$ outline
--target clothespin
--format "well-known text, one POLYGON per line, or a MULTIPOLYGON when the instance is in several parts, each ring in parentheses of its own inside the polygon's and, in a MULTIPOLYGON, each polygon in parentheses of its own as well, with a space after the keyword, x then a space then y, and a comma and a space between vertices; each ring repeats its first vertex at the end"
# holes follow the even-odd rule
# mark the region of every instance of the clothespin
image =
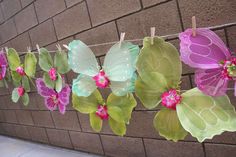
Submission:
POLYGON ((150 28, 151 32, 151 44, 152 46, 154 42, 155 32, 155 27, 152 27, 150 28))
POLYGON ((8 52, 8 47, 5 47, 5 50, 7 54, 8 52))
POLYGON ((121 45, 124 40, 125 36, 125 32, 122 32, 120 36, 119 46, 121 49, 121 45))
POLYGON ((31 52, 31 48, 29 47, 27 47, 27 53, 30 53, 31 52))
POLYGON ((56 46, 60 54, 62 52, 62 48, 61 48, 60 44, 56 44, 56 46))
POLYGON ((68 50, 70 50, 69 46, 68 46, 64 44, 63 43, 63 47, 64 47, 68 50))
POLYGON ((36 44, 36 47, 39 54, 40 54, 40 48, 38 44, 36 44))
POLYGON ((195 38, 196 34, 196 28, 197 30, 196 21, 196 17, 194 15, 192 18, 192 34, 195 38))

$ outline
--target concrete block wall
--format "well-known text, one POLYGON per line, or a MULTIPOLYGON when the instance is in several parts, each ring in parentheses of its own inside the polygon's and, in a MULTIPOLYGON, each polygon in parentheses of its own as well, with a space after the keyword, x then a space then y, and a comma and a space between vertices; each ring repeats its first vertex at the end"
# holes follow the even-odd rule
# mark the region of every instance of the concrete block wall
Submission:
MULTIPOLYGON (((88 44, 94 44, 120 40, 118 35, 122 32, 126 32, 126 39, 131 39, 142 38, 150 35, 150 27, 155 26, 157 35, 169 35, 178 33, 191 26, 191 18, 194 14, 197 18, 197 23, 198 27, 203 27, 216 26, 214 31, 219 34, 231 50, 236 50, 236 0, 0 0, 0 47, 14 47, 18 52, 26 51, 26 47, 29 46, 35 49, 35 45, 38 44, 52 50, 56 49, 56 43, 67 44, 74 39, 79 39, 88 44), (234 23, 229 26, 222 26, 220 25, 234 23)), ((46 109, 42 98, 36 92, 34 88, 30 95, 30 103, 28 107, 24 107, 21 103, 15 104, 11 102, 10 94, 13 87, 9 89, 0 89, 0 134, 6 135, 42 143, 109 156, 126 157, 124 156, 137 157, 205 157, 234 157, 236 153, 236 133, 225 133, 203 143, 199 143, 193 138, 189 136, 183 141, 176 143, 164 140, 153 128, 152 121, 156 112, 155 110, 146 110, 138 100, 138 105, 133 112, 130 124, 127 128, 127 132, 126 136, 122 137, 115 136, 111 131, 107 123, 104 124, 103 129, 99 134, 92 131, 90 126, 88 116, 77 112, 70 105, 64 117, 57 112, 51 112, 46 109)), ((195 86, 193 79, 193 69, 183 64, 183 68, 182 89, 189 89, 195 86)), ((100 63, 103 63, 104 55, 111 45, 92 47, 100 63)), ((66 77, 70 84, 75 75, 72 71, 66 77)), ((233 95, 233 92, 228 92, 233 104, 236 105, 236 99, 233 95)), ((179 43, 178 39, 176 38, 169 40, 178 48, 179 43)), ((109 93, 109 90, 102 91, 105 98, 109 93)), ((42 76, 40 70, 37 71, 38 76, 42 76)), ((136 43, 141 45, 141 41, 136 43)))

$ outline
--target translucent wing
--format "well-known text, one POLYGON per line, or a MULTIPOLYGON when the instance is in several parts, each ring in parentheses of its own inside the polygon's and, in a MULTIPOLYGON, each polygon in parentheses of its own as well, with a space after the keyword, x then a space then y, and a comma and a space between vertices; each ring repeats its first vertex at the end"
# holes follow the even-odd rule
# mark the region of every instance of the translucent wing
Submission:
POLYGON ((0 51, 0 61, 1 65, 7 65, 7 61, 5 53, 2 51, 0 51))
POLYGON ((59 99, 61 104, 66 105, 70 104, 69 103, 69 101, 71 90, 69 86, 70 85, 65 85, 65 87, 63 87, 61 91, 60 91, 58 95, 59 95, 59 99))
POLYGON ((214 135, 218 135, 226 131, 236 131, 236 114, 234 106, 231 104, 229 99, 227 95, 219 97, 213 97, 205 95, 200 91, 196 87, 182 94, 182 99, 181 103, 177 107, 177 114, 183 128, 191 134, 192 136, 197 138, 199 142, 203 142, 206 139, 211 139, 214 135))
POLYGON ((203 92, 208 95, 215 96, 220 96, 225 95, 225 94, 227 90, 228 80, 223 78, 222 75, 222 69, 220 68, 217 68, 213 69, 198 69, 195 74, 195 83, 196 83, 198 88, 203 92))
POLYGON ((135 70, 135 66, 138 54, 139 54, 139 49, 138 45, 134 45, 129 42, 122 42, 121 47, 119 47, 119 43, 113 45, 106 55, 104 62, 103 68, 106 74, 111 81, 125 81, 131 78, 132 78, 133 74, 135 70))
POLYGON ((223 41, 212 31, 208 29, 203 28, 199 28, 196 33, 196 37, 192 36, 192 29, 188 29, 184 32, 179 35, 180 41, 181 39, 180 46, 181 58, 183 62, 194 68, 199 68, 204 69, 215 68, 219 67, 219 63, 223 60, 228 59, 231 55, 229 51, 223 41))
POLYGON ((125 81, 111 81, 110 87, 113 93, 117 96, 123 96, 127 94, 127 93, 131 93, 134 92, 135 86, 135 81, 137 77, 137 76, 134 72, 134 74, 132 78, 125 81))
POLYGON ((76 94, 78 96, 82 96, 87 97, 94 92, 97 87, 96 86, 95 82, 92 78, 92 77, 86 75, 80 74, 77 78, 73 80, 72 90, 74 94, 76 94))
POLYGON ((90 76, 94 76, 98 73, 100 69, 96 59, 95 56, 90 48, 80 40, 73 40, 69 45, 69 50, 68 59, 69 65, 74 72, 84 74, 90 76))
POLYGON ((47 97, 43 100, 45 101, 45 105, 50 111, 54 111, 57 107, 56 103, 54 101, 51 97, 47 97))
POLYGON ((42 78, 38 78, 36 81, 37 90, 40 95, 44 97, 51 97, 49 96, 54 95, 57 93, 52 89, 47 87, 44 82, 42 78))

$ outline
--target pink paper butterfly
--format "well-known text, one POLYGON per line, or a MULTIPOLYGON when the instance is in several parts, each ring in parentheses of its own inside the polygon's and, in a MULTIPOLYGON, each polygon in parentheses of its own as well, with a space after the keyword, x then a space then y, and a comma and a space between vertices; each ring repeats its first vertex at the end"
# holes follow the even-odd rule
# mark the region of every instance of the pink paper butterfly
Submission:
POLYGON ((36 81, 37 89, 39 94, 43 97, 44 97, 45 105, 50 111, 54 111, 57 107, 58 106, 60 113, 63 114, 65 113, 66 107, 69 103, 69 101, 71 90, 69 86, 70 85, 65 85, 65 86, 59 93, 57 92, 53 89, 47 87, 44 82, 42 78, 38 78, 36 81))
MULTIPOLYGON (((202 28, 196 29, 196 36, 192 36, 192 29, 188 29, 184 32, 179 35, 180 41, 181 39, 180 46, 181 60, 186 64, 194 68, 197 68, 195 75, 195 82, 198 88, 206 94, 213 96, 218 96, 225 95, 227 88, 229 80, 233 80, 236 81, 236 61, 236 57, 232 56, 232 55, 222 40, 212 31, 208 29, 202 28)), ((235 83, 235 96, 236 94, 236 82, 235 83)))

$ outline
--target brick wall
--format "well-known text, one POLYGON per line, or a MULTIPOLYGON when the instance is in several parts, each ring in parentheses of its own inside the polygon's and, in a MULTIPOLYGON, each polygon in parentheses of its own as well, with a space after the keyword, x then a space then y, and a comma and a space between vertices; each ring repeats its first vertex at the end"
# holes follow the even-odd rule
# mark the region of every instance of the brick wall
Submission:
MULTIPOLYGON (((65 44, 74 39, 79 39, 88 44, 94 44, 120 40, 119 37, 120 32, 126 32, 126 39, 142 38, 150 34, 150 27, 155 26, 158 35, 168 35, 178 33, 191 26, 191 18, 194 14, 197 18, 197 23, 199 27, 216 26, 214 30, 220 35, 225 42, 232 50, 236 50, 236 0, 0 0, 0 47, 13 47, 19 51, 26 51, 26 47, 31 46, 34 50, 36 44, 44 46, 50 50, 56 49, 56 43, 65 44), (229 26, 221 26, 221 24, 235 23, 229 26)), ((0 133, 6 135, 63 147, 110 156, 122 156, 175 157, 220 157, 224 156, 231 157, 235 156, 236 152, 236 133, 225 133, 201 144, 190 136, 184 141, 176 143, 167 141, 158 135, 153 128, 152 121, 156 111, 154 110, 145 110, 139 102, 133 113, 132 118, 125 137, 119 137, 114 135, 107 124, 105 124, 100 134, 94 133, 89 125, 89 121, 88 116, 77 112, 70 106, 64 117, 57 112, 49 112, 44 106, 43 99, 34 90, 30 94, 30 106, 24 107, 21 103, 13 104, 10 98, 11 87, 9 90, 5 89, 0 89, 0 133)), ((183 68, 182 89, 189 89, 195 86, 193 80, 193 70, 184 64, 183 68)), ((103 61, 105 53, 111 45, 92 47, 99 61, 103 61)), ((71 72, 66 76, 69 84, 76 75, 71 72)), ((174 38, 169 41, 178 47, 179 42, 177 38, 174 38)), ((236 105, 236 99, 231 91, 229 94, 232 102, 236 105)), ((110 91, 102 91, 103 95, 107 96, 110 91)), ((41 73, 39 70, 38 77, 41 73)))

